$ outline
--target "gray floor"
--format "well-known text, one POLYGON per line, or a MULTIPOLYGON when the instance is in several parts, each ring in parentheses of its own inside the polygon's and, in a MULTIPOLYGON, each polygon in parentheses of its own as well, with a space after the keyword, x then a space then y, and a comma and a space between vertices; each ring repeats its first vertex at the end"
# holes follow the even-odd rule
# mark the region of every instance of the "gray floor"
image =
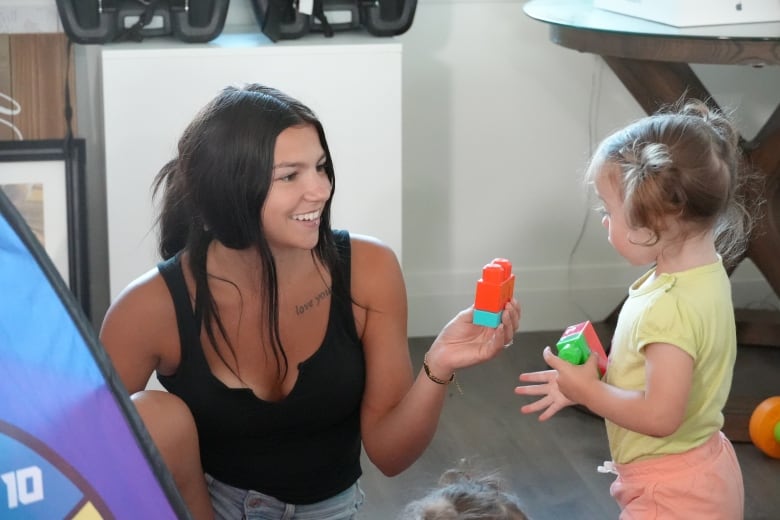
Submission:
MULTIPOLYGON (((598 473, 595 468, 609 457, 604 426, 601 420, 577 409, 566 409, 546 423, 539 423, 535 416, 523 416, 518 408, 529 400, 513 394, 519 372, 545 368, 540 354, 542 346, 556 342, 561 331, 518 333, 513 346, 496 359, 484 365, 467 369, 458 374, 464 396, 452 387, 434 440, 423 456, 407 471, 394 478, 385 478, 365 459, 362 483, 367 499, 360 518, 375 520, 392 520, 407 502, 421 496, 434 485, 443 470, 456 464, 460 458, 467 458, 477 467, 499 471, 522 501, 529 516, 532 520, 616 519, 619 511, 607 492, 613 476, 598 473)), ((736 443, 735 447, 742 467, 746 490, 746 520, 780 519, 780 460, 768 458, 750 443, 736 443)), ((780 394, 780 379, 776 376, 780 361, 780 347, 740 347, 732 394, 749 394, 764 398, 780 394)), ((415 366, 419 366, 432 338, 418 338, 411 341, 410 346, 415 366)))

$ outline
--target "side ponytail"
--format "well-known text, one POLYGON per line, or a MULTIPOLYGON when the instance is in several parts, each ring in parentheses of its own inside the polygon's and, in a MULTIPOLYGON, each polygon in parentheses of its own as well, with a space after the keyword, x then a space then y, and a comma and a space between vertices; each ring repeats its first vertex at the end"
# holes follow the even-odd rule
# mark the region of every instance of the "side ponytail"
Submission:
POLYGON ((198 218, 195 218, 182 186, 177 159, 173 159, 164 165, 156 176, 153 186, 153 198, 157 199, 162 189, 162 197, 161 208, 156 223, 158 227, 158 252, 164 260, 169 259, 186 246, 191 232, 191 227, 198 218))

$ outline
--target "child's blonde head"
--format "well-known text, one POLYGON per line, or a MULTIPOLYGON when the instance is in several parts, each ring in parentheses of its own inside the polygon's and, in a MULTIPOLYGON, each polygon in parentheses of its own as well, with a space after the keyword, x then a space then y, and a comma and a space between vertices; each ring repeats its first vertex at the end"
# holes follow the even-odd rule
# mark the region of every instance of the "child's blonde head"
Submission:
POLYGON ((483 473, 477 474, 465 469, 450 469, 443 473, 439 482, 439 487, 423 498, 408 504, 402 513, 399 520, 528 520, 522 511, 517 497, 505 489, 502 479, 495 473, 489 474, 483 473))
POLYGON ((623 200, 626 220, 633 229, 645 228, 651 231, 655 242, 667 231, 671 221, 675 221, 678 238, 683 239, 690 235, 713 230, 720 253, 726 262, 738 258, 745 250, 751 219, 742 202, 741 184, 744 179, 738 133, 726 115, 697 100, 688 100, 666 108, 653 115, 641 119, 607 137, 598 147, 587 171, 586 180, 591 183, 604 176, 616 187, 623 200))

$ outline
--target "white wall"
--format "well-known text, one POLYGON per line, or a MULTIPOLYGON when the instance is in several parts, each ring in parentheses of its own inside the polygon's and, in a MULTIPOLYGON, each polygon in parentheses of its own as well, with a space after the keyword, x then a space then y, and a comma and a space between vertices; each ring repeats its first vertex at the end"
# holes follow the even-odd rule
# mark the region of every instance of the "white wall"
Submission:
MULTIPOLYGON (((419 0, 411 30, 397 38, 404 44, 403 89, 403 266, 408 286, 410 336, 434 335, 455 312, 470 304, 482 266, 496 255, 511 259, 517 277, 516 292, 523 307, 524 330, 557 329, 583 319, 603 319, 622 299, 628 285, 643 269, 630 267, 610 247, 579 179, 591 149, 608 133, 645 113, 600 58, 559 47, 549 41, 547 26, 524 15, 521 0, 419 0)), ((738 124, 746 137, 752 137, 780 100, 776 87, 780 82, 780 68, 693 66, 719 104, 737 109, 738 124)), ((740 305, 765 306, 779 303, 761 275, 748 260, 733 274, 735 301, 740 305)), ((249 0, 232 0, 227 24, 254 23, 249 0)))
POLYGON ((35 33, 62 32, 63 28, 59 18, 56 6, 56 0, 0 0, 0 34, 19 33, 35 33))
MULTIPOLYGON (((398 39, 403 43, 403 266, 408 286, 410 309, 410 336, 433 335, 458 310, 470 304, 482 265, 497 255, 511 259, 517 276, 517 294, 523 306, 524 330, 557 329, 586 318, 601 319, 621 300, 627 285, 641 270, 630 267, 610 249, 578 179, 590 150, 605 134, 644 114, 639 106, 599 58, 560 47, 548 41, 548 26, 524 16, 521 0, 419 0, 412 28, 398 39)), ((707 88, 722 105, 736 108, 742 133, 751 138, 779 102, 780 67, 767 68, 695 66, 707 88)), ((779 302, 751 262, 745 262, 733 276, 735 299, 739 305, 765 306, 779 302)), ((226 27, 247 26, 252 32, 257 29, 249 0, 231 0, 226 27)), ((89 76, 80 80, 89 86, 89 76)))
MULTIPOLYGON (((626 287, 642 269, 630 268, 610 247, 580 183, 581 170, 592 147, 609 132, 642 115, 642 110, 600 58, 559 47, 549 41, 547 26, 524 15, 521 0, 420 0, 412 29, 400 38, 404 44, 404 268, 409 288, 411 335, 433 335, 454 311, 470 303, 482 265, 496 255, 511 258, 517 277, 517 294, 523 306, 523 329, 556 329, 586 318, 601 319, 622 299, 626 287)), ((737 107, 742 131, 752 137, 777 104, 778 68, 695 66, 696 71, 720 104, 737 107)), ((734 292, 739 305, 777 302, 763 278, 748 261, 734 274, 734 292)))

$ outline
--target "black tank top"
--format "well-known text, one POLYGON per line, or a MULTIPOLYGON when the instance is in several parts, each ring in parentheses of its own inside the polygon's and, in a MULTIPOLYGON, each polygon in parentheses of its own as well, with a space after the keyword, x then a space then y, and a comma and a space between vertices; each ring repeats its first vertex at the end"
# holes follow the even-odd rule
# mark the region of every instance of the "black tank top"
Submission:
POLYGON ((309 504, 331 497, 352 485, 361 475, 360 407, 365 384, 365 366, 362 345, 357 334, 350 296, 350 243, 347 231, 335 231, 342 271, 334 276, 327 331, 320 347, 311 357, 300 364, 297 382, 287 397, 277 403, 258 399, 250 389, 229 389, 210 372, 200 340, 201 320, 194 313, 183 275, 179 255, 159 264, 158 269, 168 285, 175 306, 181 345, 181 362, 172 376, 157 375, 159 382, 170 392, 182 398, 191 410, 196 422, 204 471, 226 484, 263 493, 292 504, 309 504))

